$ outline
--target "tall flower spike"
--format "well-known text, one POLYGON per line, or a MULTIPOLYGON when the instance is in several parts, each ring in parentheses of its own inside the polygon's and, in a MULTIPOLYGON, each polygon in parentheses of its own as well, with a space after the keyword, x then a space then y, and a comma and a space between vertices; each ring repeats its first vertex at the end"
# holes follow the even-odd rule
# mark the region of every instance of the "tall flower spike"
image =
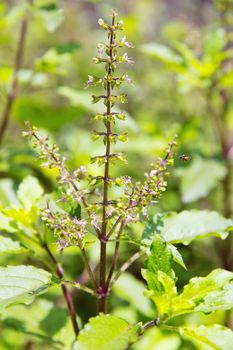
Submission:
MULTIPOLYGON (((94 131, 92 138, 95 140, 102 138, 105 145, 105 154, 90 158, 92 163, 97 162, 99 166, 104 166, 104 175, 97 180, 102 180, 103 184, 102 220, 102 225, 101 236, 105 238, 107 227, 108 219, 116 215, 114 206, 116 206, 117 202, 113 203, 109 198, 108 189, 109 191, 109 185, 114 182, 109 173, 111 163, 118 161, 125 161, 125 157, 123 153, 113 153, 111 150, 111 145, 119 141, 124 142, 127 140, 127 133, 119 134, 112 130, 117 119, 125 120, 125 113, 113 110, 116 103, 126 103, 127 99, 125 94, 114 93, 114 90, 120 87, 122 83, 131 83, 131 79, 125 74, 118 76, 115 74, 118 64, 124 63, 132 64, 133 60, 129 58, 127 53, 119 53, 120 50, 125 47, 133 47, 130 43, 126 41, 126 37, 118 38, 118 32, 123 30, 123 21, 117 21, 116 18, 117 14, 113 10, 111 24, 106 23, 102 18, 98 20, 99 25, 108 32, 108 43, 101 42, 97 46, 98 55, 92 59, 95 64, 104 64, 106 73, 103 77, 88 76, 87 86, 96 86, 101 85, 105 92, 101 95, 93 95, 93 103, 103 102, 105 106, 105 112, 96 114, 93 119, 96 121, 101 121, 105 128, 105 131, 94 131)), ((93 182, 93 178, 91 178, 92 183, 99 185, 100 181, 93 182)))
MULTIPOLYGON (((106 23, 100 18, 98 22, 101 27, 108 32, 108 43, 101 43, 97 44, 98 52, 97 56, 92 59, 95 64, 104 63, 106 72, 103 78, 89 76, 87 85, 102 85, 104 92, 102 95, 93 95, 93 104, 102 101, 105 106, 105 112, 94 115, 94 120, 101 121, 105 128, 105 130, 99 132, 95 131, 93 135, 94 140, 102 137, 105 145, 105 154, 93 157, 90 162, 98 162, 99 166, 104 166, 103 175, 99 178, 102 182, 103 186, 103 198, 101 203, 102 209, 100 214, 100 233, 99 237, 100 243, 100 258, 99 281, 99 287, 98 291, 99 299, 98 311, 106 312, 106 298, 108 291, 108 286, 109 282, 106 278, 106 253, 108 237, 109 224, 112 220, 114 216, 118 215, 119 202, 109 199, 109 186, 113 184, 114 180, 110 175, 110 164, 119 161, 125 161, 124 153, 112 153, 111 145, 119 141, 126 142, 127 136, 125 133, 121 135, 114 131, 114 125, 117 119, 125 120, 124 113, 113 110, 116 103, 126 103, 127 99, 125 94, 115 93, 115 89, 120 87, 123 82, 130 83, 131 81, 126 74, 118 77, 115 72, 118 65, 122 63, 132 64, 133 60, 129 58, 127 53, 119 54, 119 50, 124 47, 131 47, 124 37, 118 40, 117 33, 123 29, 123 21, 116 21, 117 14, 113 10, 111 24, 106 23)), ((93 184, 99 186, 99 180, 93 184)), ((93 183, 93 178, 90 179, 93 183)))

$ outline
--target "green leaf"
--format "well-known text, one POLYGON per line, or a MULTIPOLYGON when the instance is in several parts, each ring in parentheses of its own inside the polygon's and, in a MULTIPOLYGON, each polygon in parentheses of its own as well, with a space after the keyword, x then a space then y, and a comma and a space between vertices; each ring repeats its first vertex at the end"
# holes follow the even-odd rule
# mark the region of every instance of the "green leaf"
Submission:
POLYGON ((173 301, 177 296, 177 288, 176 288, 174 279, 165 273, 161 271, 158 271, 158 272, 155 279, 160 285, 160 290, 157 289, 145 291, 145 295, 149 297, 154 303, 157 309, 157 313, 158 313, 157 317, 162 321, 169 317, 172 317, 173 305, 173 301))
POLYGON ((230 71, 224 72, 222 72, 222 75, 219 82, 221 86, 226 87, 228 88, 233 86, 233 72, 231 69, 230 71))
MULTIPOLYGON (((11 218, 5 215, 0 211, 0 230, 7 231, 5 232, 11 233, 15 233, 16 231, 16 226, 11 218)), ((0 210, 4 210, 1 208, 0 206, 0 210)))
POLYGON ((81 47, 81 44, 77 42, 74 42, 70 41, 72 42, 67 42, 62 44, 56 45, 54 48, 58 54, 62 54, 75 52, 75 51, 81 47))
POLYGON ((154 327, 151 327, 153 328, 147 330, 135 345, 132 350, 177 350, 181 349, 181 339, 179 335, 178 334, 164 333, 158 328, 154 327))
POLYGON ((197 156, 192 162, 190 166, 176 170, 176 174, 180 179, 182 200, 184 203, 188 203, 206 197, 212 189, 214 189, 225 176, 226 174, 226 169, 224 165, 217 161, 208 159, 203 159, 197 156))
POLYGON ((183 67, 183 61, 182 57, 176 54, 173 50, 166 46, 156 43, 146 43, 148 44, 141 45, 140 50, 144 53, 158 60, 167 65, 182 71, 183 67))
POLYGON ((215 62, 214 60, 206 59, 199 60, 196 56, 194 51, 192 51, 189 47, 184 44, 179 42, 180 43, 176 42, 175 47, 179 52, 183 59, 187 67, 187 71, 189 71, 194 75, 202 79, 210 77, 216 70, 218 68, 219 62, 215 62))
POLYGON ((145 262, 145 269, 143 273, 144 278, 146 279, 149 287, 149 289, 157 290, 158 291, 162 291, 160 283, 157 279, 157 275, 159 271, 161 271, 166 274, 172 278, 174 278, 174 273, 171 267, 172 259, 172 255, 171 251, 167 247, 167 243, 162 240, 160 236, 156 235, 148 253, 147 258, 145 262))
POLYGON ((226 238, 229 232, 227 231, 232 230, 233 222, 231 219, 226 219, 216 212, 212 211, 202 210, 204 211, 196 210, 192 210, 190 211, 183 211, 177 214, 173 213, 168 214, 164 221, 164 226, 162 227, 161 234, 166 242, 189 244, 193 239, 209 236, 216 236, 222 239, 226 238))
POLYGON ((173 245, 172 244, 168 244, 167 247, 171 252, 172 254, 173 260, 178 264, 185 269, 187 269, 183 260, 182 256, 179 252, 177 248, 173 245))
POLYGON ((233 273, 229 271, 221 269, 214 269, 210 274, 205 277, 196 277, 191 279, 189 283, 185 286, 183 291, 178 297, 173 300, 172 312, 173 316, 177 315, 191 312, 196 311, 196 312, 200 311, 206 313, 212 312, 218 310, 227 310, 233 308, 233 301, 232 297, 233 293, 233 273))
MULTIPOLYGON (((69 123, 83 116, 84 111, 80 108, 68 106, 60 105, 55 105, 49 102, 42 97, 37 95, 36 97, 30 95, 30 97, 19 97, 16 102, 13 113, 13 117, 17 120, 23 123, 26 115, 31 124, 44 129, 49 130, 56 130, 69 123)), ((44 73, 38 73, 41 74, 46 74, 44 73)))
POLYGON ((10 81, 12 77, 12 68, 6 65, 4 65, 0 64, 0 80, 1 84, 8 84, 10 81))
POLYGON ((11 239, 7 237, 0 236, 0 256, 4 254, 10 254, 14 253, 16 254, 20 253, 24 253, 28 250, 22 246, 19 241, 14 241, 11 239))
POLYGON ((126 349, 137 340, 139 327, 136 325, 131 327, 126 321, 115 316, 101 314, 98 316, 90 319, 88 323, 80 333, 78 337, 78 341, 75 345, 74 350, 114 350, 122 350, 126 349))
POLYGON ((152 241, 155 233, 160 233, 163 225, 163 219, 165 214, 161 213, 157 213, 154 217, 149 217, 147 221, 145 223, 145 228, 142 235, 142 239, 144 243, 150 243, 150 245, 152 241))
POLYGON ((65 76, 68 74, 69 65, 71 61, 71 54, 67 52, 62 54, 57 52, 56 48, 52 48, 50 49, 44 53, 44 55, 37 59, 35 63, 35 67, 37 72, 47 73, 52 74, 58 75, 65 76))
POLYGON ((39 183, 39 182, 36 178, 31 176, 27 176, 21 183, 19 186, 17 193, 18 194, 18 198, 26 210, 29 211, 36 203, 41 197, 43 194, 43 190, 39 183))
POLYGON ((54 305, 54 302, 44 298, 37 298, 31 305, 19 304, 10 307, 4 310, 2 324, 9 329, 13 329, 18 333, 36 337, 40 342, 43 341, 50 345, 49 349, 56 349, 71 350, 74 337, 72 326, 68 311, 65 305, 54 305))
POLYGON ((17 206, 19 204, 18 201, 14 188, 14 184, 13 180, 8 178, 5 178, 0 180, 0 201, 3 206, 7 207, 11 205, 15 205, 17 206))
POLYGON ((54 3, 52 2, 50 3, 39 6, 39 8, 40 10, 51 11, 58 9, 58 8, 55 2, 54 3))
POLYGON ((141 273, 146 280, 148 285, 148 289, 145 293, 155 304, 159 318, 163 320, 169 318, 182 314, 193 312, 202 312, 206 313, 213 312, 217 310, 227 310, 233 308, 233 273, 229 271, 221 269, 217 269, 211 272, 208 276, 192 278, 188 284, 184 288, 183 292, 178 295, 176 286, 175 284, 176 280, 174 272, 171 267, 172 262, 174 260, 174 254, 168 244, 162 241, 160 237, 156 235, 150 249, 149 255, 145 263, 145 268, 141 273))
POLYGON ((25 266, 9 266, 0 268, 0 311, 7 307, 14 304, 23 303, 28 304, 32 302, 35 296, 47 291, 51 284, 52 275, 48 272, 44 270, 36 268, 32 266, 25 266))
POLYGON ((145 269, 141 271, 143 276, 146 280, 149 288, 145 293, 155 304, 157 309, 158 315, 161 319, 170 315, 172 308, 172 303, 173 299, 177 296, 177 290, 175 284, 175 276, 174 272, 171 267, 173 256, 171 249, 167 248, 167 243, 163 241, 159 235, 156 235, 148 253, 148 256, 145 262, 145 269))
POLYGON ((59 8, 58 8, 56 4, 52 4, 49 6, 50 5, 42 7, 39 10, 39 14, 43 20, 45 26, 48 31, 48 32, 52 33, 60 26, 64 19, 64 13, 63 9, 59 8))
POLYGON ((72 217, 77 217, 75 218, 81 219, 81 208, 80 204, 77 204, 76 207, 74 207, 71 209, 70 214, 72 217))
POLYGON ((220 59, 223 55, 227 44, 228 38, 227 40, 227 35, 226 31, 222 28, 218 28, 217 30, 212 30, 208 32, 204 41, 204 58, 208 58, 210 60, 216 61, 220 59))
POLYGON ((210 326, 188 327, 184 327, 179 329, 180 334, 185 337, 192 338, 192 339, 200 341, 210 346, 211 347, 216 350, 233 350, 233 333, 229 328, 223 327, 225 326, 215 324, 215 325, 210 326))

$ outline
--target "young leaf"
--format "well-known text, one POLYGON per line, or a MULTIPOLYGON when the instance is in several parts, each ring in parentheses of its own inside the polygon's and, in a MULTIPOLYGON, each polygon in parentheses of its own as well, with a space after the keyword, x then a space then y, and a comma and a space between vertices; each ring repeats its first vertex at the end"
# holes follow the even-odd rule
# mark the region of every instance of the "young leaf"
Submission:
POLYGON ((21 183, 19 186, 17 194, 18 194, 18 198, 26 210, 29 211, 36 203, 38 199, 40 199, 43 193, 43 190, 39 183, 37 179, 31 176, 27 176, 21 183))
POLYGON ((165 273, 161 271, 158 271, 157 275, 155 278, 156 282, 160 284, 160 290, 157 289, 145 291, 145 295, 152 299, 153 303, 154 302, 157 309, 159 319, 162 320, 172 316, 173 306, 173 301, 177 296, 177 290, 175 285, 175 281, 170 276, 165 273))
POLYGON ((148 253, 148 256, 145 262, 145 269, 143 272, 144 277, 147 281, 149 289, 151 289, 159 291, 163 291, 163 287, 161 290, 161 285, 157 279, 157 275, 159 271, 161 271, 166 274, 172 278, 174 278, 174 273, 171 267, 172 259, 172 255, 171 251, 167 247, 167 243, 163 241, 159 235, 156 235, 148 253))
POLYGON ((207 313, 212 312, 218 310, 227 310, 233 308, 233 297, 232 299, 233 291, 233 273, 229 271, 221 269, 214 269, 210 274, 205 277, 198 277, 192 278, 189 282, 184 288, 183 292, 179 296, 173 300, 173 316, 180 314, 188 313, 194 311, 201 311, 207 313))
POLYGON ((178 250, 174 245, 170 244, 169 245, 168 243, 167 248, 171 251, 172 255, 174 261, 181 266, 186 270, 187 269, 183 260, 183 258, 179 251, 178 250))
POLYGON ((191 211, 183 211, 177 214, 175 213, 168 214, 164 221, 164 226, 162 227, 161 234, 167 242, 189 244, 193 239, 200 238, 207 236, 216 236, 222 239, 226 238, 229 230, 232 230, 233 222, 231 219, 226 219, 216 212, 212 211, 206 211, 193 210, 191 211))
POLYGON ((173 256, 172 251, 167 247, 167 243, 163 241, 159 235, 156 235, 152 244, 149 251, 147 260, 145 262, 145 268, 142 272, 143 277, 146 279, 149 289, 145 294, 155 303, 159 317, 162 318, 166 315, 170 316, 172 308, 172 301, 177 295, 177 290, 175 284, 175 276, 174 272, 171 267, 173 256))
POLYGON ((0 236, 0 256, 4 254, 20 253, 24 253, 28 250, 22 246, 19 241, 14 241, 11 239, 7 237, 0 236))
POLYGON ((215 324, 215 325, 210 326, 188 327, 180 328, 179 331, 181 335, 185 337, 189 337, 202 342, 208 345, 214 349, 217 350, 233 350, 233 333, 229 328, 223 327, 225 326, 215 324))
POLYGON ((15 304, 19 303, 23 303, 28 304, 32 302, 35 296, 45 292, 50 286, 52 282, 52 275, 48 272, 44 270, 36 268, 32 266, 25 266, 9 266, 0 268, 0 311, 9 306, 15 304))
POLYGON ((138 336, 139 330, 139 325, 131 326, 124 320, 115 316, 101 314, 98 316, 90 319, 89 322, 79 334, 77 343, 75 345, 74 350, 110 350, 123 350, 127 349, 132 344, 136 342, 138 336))

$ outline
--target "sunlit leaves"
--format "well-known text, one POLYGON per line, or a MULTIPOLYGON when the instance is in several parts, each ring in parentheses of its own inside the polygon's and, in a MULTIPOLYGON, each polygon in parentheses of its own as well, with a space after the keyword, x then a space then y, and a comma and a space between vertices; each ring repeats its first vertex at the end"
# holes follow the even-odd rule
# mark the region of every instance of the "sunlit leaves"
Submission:
POLYGON ((39 210, 37 205, 41 198, 43 194, 43 190, 39 183, 37 179, 31 176, 27 176, 22 182, 19 186, 17 193, 18 199, 16 203, 13 202, 5 206, 2 204, 0 207, 0 229, 9 233, 13 233, 20 241, 24 245, 28 248, 36 251, 39 247, 39 242, 36 229, 37 222, 39 214, 39 210))
POLYGON ((233 300, 230 296, 232 295, 233 291, 233 273, 229 271, 221 269, 215 269, 210 274, 205 277, 198 277, 192 278, 188 284, 184 288, 183 292, 174 300, 174 304, 173 309, 174 315, 179 314, 186 313, 192 311, 212 312, 218 310, 224 310, 230 309, 233 305, 233 300))
POLYGON ((19 303, 23 303, 28 304, 32 302, 35 296, 45 292, 51 284, 52 275, 48 272, 44 270, 36 268, 32 266, 10 266, 6 267, 0 267, 0 310, 12 305, 19 303))
MULTIPOLYGON (((165 214, 158 214, 153 217, 148 219, 142 238, 144 244, 149 244, 152 242, 154 235, 160 234, 165 241, 173 244, 178 243, 188 244, 194 240, 209 236, 215 236, 224 239, 227 237, 228 233, 232 231, 233 227, 233 220, 225 218, 218 213, 213 211, 203 210, 186 210, 179 213, 172 212, 165 214)), ((174 248, 170 247, 171 250, 174 255, 179 260, 174 248)))
POLYGON ((232 330, 221 325, 214 325, 212 326, 187 327, 181 328, 179 329, 180 333, 182 336, 190 338, 196 341, 199 341, 204 343, 212 348, 216 350, 232 350, 233 348, 233 334, 232 330))
POLYGON ((167 69, 176 73, 178 78, 180 89, 185 92, 195 88, 208 88, 211 84, 211 80, 224 60, 228 58, 232 57, 232 52, 223 48, 226 46, 227 38, 226 32, 222 29, 216 29, 207 34, 203 41, 203 51, 201 55, 197 56, 196 52, 185 44, 180 42, 173 42, 173 48, 156 43, 150 43, 141 46, 141 51, 146 54, 165 64, 167 69))
POLYGON ((43 193, 43 190, 39 183, 39 181, 35 178, 31 176, 28 176, 23 180, 18 189, 18 198, 26 210, 27 211, 29 211, 36 203, 41 197, 43 193))
POLYGON ((146 268, 143 272, 143 276, 146 278, 149 288, 146 294, 155 304, 159 315, 161 319, 168 317, 169 318, 182 314, 200 311, 206 313, 213 312, 217 310, 227 310, 232 308, 233 304, 232 293, 233 295, 233 273, 226 270, 220 269, 213 270, 210 274, 205 277, 196 277, 191 279, 187 285, 185 285, 183 292, 178 295, 175 283, 175 279, 168 274, 160 270, 156 272, 158 264, 155 260, 154 267, 154 273, 152 274, 153 269, 150 265, 150 269, 146 268))
POLYGON ((9 83, 12 76, 12 69, 11 67, 7 65, 2 65, 1 63, 0 68, 0 80, 1 84, 7 84, 9 83))
POLYGON ((174 52, 173 50, 166 46, 156 43, 149 43, 141 46, 141 51, 146 54, 147 54, 152 57, 155 58, 163 63, 164 63, 169 66, 179 70, 182 69, 183 65, 183 61, 181 57, 174 52))
POLYGON ((57 50, 53 48, 51 48, 41 57, 36 60, 35 63, 35 68, 37 72, 49 73, 51 74, 60 75, 64 76, 67 75, 68 69, 68 65, 71 61, 71 57, 70 53, 64 52, 66 53, 59 54, 57 50))
POLYGON ((167 243, 157 234, 154 238, 149 251, 148 256, 145 262, 145 268, 142 273, 147 282, 148 288, 146 292, 146 296, 152 299, 155 304, 160 319, 170 318, 185 313, 200 311, 205 313, 219 310, 229 310, 233 305, 233 301, 232 297, 233 291, 233 273, 222 269, 217 269, 213 271, 206 277, 198 277, 192 278, 188 284, 184 288, 183 292, 178 295, 176 285, 176 277, 172 268, 174 260, 184 267, 183 258, 176 252, 174 247, 167 243))
POLYGON ((50 3, 50 4, 38 7, 38 14, 42 19, 47 30, 51 33, 53 32, 60 26, 64 19, 64 13, 63 9, 59 8, 56 4, 57 3, 50 3))
POLYGON ((148 256, 145 262, 145 268, 142 272, 143 276, 146 280, 148 285, 148 291, 146 291, 146 294, 155 304, 160 318, 161 317, 170 313, 172 300, 177 294, 175 283, 175 276, 174 272, 171 267, 172 261, 172 253, 167 247, 167 243, 162 241, 162 240, 159 236, 155 236, 154 240, 152 244, 148 253, 148 256))
POLYGON ((214 189, 223 178, 226 174, 226 169, 223 164, 214 160, 207 159, 203 159, 199 157, 193 160, 190 166, 183 168, 177 169, 176 172, 177 175, 180 179, 181 183, 180 187, 181 187, 182 202, 187 203, 206 197, 212 189, 214 189))
POLYGON ((183 211, 177 214, 175 213, 168 214, 164 220, 164 224, 160 232, 163 237, 167 242, 189 244, 192 240, 203 237, 208 236, 216 236, 222 239, 226 238, 229 230, 232 230, 233 223, 231 219, 226 219, 216 212, 203 210, 204 211, 194 210, 189 211, 183 211))
POLYGON ((147 330, 143 336, 139 338, 138 342, 137 342, 133 348, 133 350, 179 350, 181 345, 182 340, 178 334, 170 333, 172 332, 168 333, 169 332, 164 333, 158 328, 157 327, 153 327, 153 328, 147 330))
POLYGON ((156 276, 159 270, 160 271, 161 271, 173 278, 174 277, 174 273, 171 267, 172 259, 172 255, 171 251, 167 249, 167 244, 157 235, 156 235, 148 253, 147 260, 146 258, 145 265, 145 277, 147 281, 148 285, 150 289, 154 289, 161 290, 161 287, 159 281, 158 282, 156 276))
POLYGON ((124 350, 128 349, 129 345, 134 343, 137 339, 138 335, 138 326, 131 326, 125 321, 115 316, 100 314, 99 316, 90 319, 78 336, 78 340, 74 348, 76 350, 110 350, 124 350))
POLYGON ((0 256, 4 254, 13 254, 24 253, 27 251, 18 241, 14 241, 10 238, 2 236, 0 236, 0 256))

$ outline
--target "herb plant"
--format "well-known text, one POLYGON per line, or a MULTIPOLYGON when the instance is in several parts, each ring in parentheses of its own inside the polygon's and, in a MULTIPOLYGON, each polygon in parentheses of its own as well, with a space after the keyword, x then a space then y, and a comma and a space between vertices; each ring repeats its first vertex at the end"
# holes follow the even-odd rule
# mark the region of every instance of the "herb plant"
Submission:
MULTIPOLYGON (((18 325, 7 317, 7 308, 19 303, 29 304, 39 295, 60 285, 69 313, 73 331, 72 335, 66 330, 59 337, 43 338, 39 332, 32 335, 39 336, 53 348, 81 350, 130 349, 139 349, 149 327, 178 333, 185 338, 191 338, 195 342, 201 341, 214 349, 233 350, 233 332, 228 328, 217 324, 206 326, 186 326, 178 316, 197 312, 212 313, 218 310, 230 310, 233 305, 233 273, 223 269, 215 269, 206 276, 192 278, 182 291, 177 288, 176 263, 185 269, 185 264, 175 244, 190 244, 193 240, 208 236, 216 236, 222 239, 227 237, 232 228, 232 220, 212 211, 202 210, 183 211, 179 213, 163 213, 151 218, 148 208, 155 205, 166 188, 166 180, 169 166, 173 165, 174 151, 176 137, 169 143, 163 157, 157 158, 146 173, 144 181, 135 181, 128 175, 113 177, 111 173, 112 167, 125 161, 125 155, 114 150, 116 142, 127 142, 127 134, 118 132, 118 123, 125 120, 126 115, 114 106, 127 101, 126 95, 119 92, 122 84, 132 82, 127 74, 117 75, 118 66, 122 63, 132 64, 133 60, 122 50, 133 47, 120 33, 124 29, 123 21, 117 19, 117 14, 113 10, 110 24, 101 19, 97 22, 107 32, 107 42, 98 43, 98 55, 92 59, 95 64, 103 64, 105 69, 103 77, 89 75, 87 85, 103 91, 99 94, 93 95, 93 103, 103 103, 103 112, 92 116, 97 128, 92 133, 93 140, 103 140, 104 150, 102 155, 93 155, 90 162, 99 166, 97 176, 83 166, 73 171, 68 170, 65 157, 61 156, 58 146, 52 143, 34 127, 27 123, 28 130, 23 135, 30 138, 44 165, 57 173, 58 191, 53 195, 46 196, 37 179, 29 176, 19 185, 17 203, 8 207, 1 206, 0 226, 3 231, 17 237, 17 242, 6 235, 0 237, 0 251, 6 254, 23 251, 34 252, 35 257, 46 265, 46 270, 29 265, 0 267, 0 310, 4 316, 4 324, 14 328, 18 325), (144 314, 137 323, 132 324, 112 312, 111 299, 115 284, 125 271, 139 258, 144 260, 142 275, 146 283, 145 298, 151 300, 149 316, 144 314), (63 253, 71 247, 79 248, 87 276, 84 284, 73 280, 67 280, 62 262, 63 253), (81 319, 77 319, 79 312, 79 305, 75 305, 73 291, 76 287, 96 299, 97 308, 91 312, 93 316, 84 326, 81 319), (132 244, 138 248, 121 267, 118 264, 121 246, 127 247, 132 244), (99 246, 99 262, 97 267, 91 266, 91 248, 94 244, 99 246), (131 227, 141 222, 145 228, 141 237, 135 237, 131 231, 131 227), (53 249, 55 237, 57 249, 53 249)), ((25 328, 17 326, 20 331, 27 333, 25 328)))

